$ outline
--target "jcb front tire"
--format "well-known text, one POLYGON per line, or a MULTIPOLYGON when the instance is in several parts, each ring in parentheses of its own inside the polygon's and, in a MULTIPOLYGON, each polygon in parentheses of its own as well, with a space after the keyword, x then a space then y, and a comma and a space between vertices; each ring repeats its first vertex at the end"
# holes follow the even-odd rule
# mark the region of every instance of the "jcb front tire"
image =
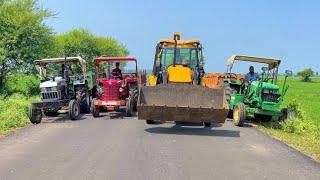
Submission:
POLYGON ((34 105, 32 105, 29 107, 29 111, 28 113, 29 119, 32 124, 37 124, 41 123, 42 118, 42 114, 41 110, 37 109, 36 109, 34 105))
POLYGON ((246 114, 246 107, 243 103, 240 103, 236 104, 236 105, 233 110, 233 115, 234 123, 235 125, 240 127, 243 126, 245 120, 247 115, 246 114))
POLYGON ((73 120, 78 120, 80 115, 80 106, 78 102, 76 101, 78 100, 71 100, 69 103, 69 107, 68 105, 69 111, 69 115, 72 121, 73 120))

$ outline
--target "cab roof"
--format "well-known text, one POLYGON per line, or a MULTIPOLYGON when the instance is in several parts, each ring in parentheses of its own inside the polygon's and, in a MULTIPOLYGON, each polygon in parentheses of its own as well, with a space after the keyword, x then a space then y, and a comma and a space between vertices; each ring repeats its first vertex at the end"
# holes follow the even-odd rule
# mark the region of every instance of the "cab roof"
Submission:
POLYGON ((37 65, 41 65, 51 63, 64 63, 66 59, 66 62, 80 62, 81 65, 86 64, 86 61, 80 57, 62 57, 60 58, 48 58, 39 60, 35 60, 34 63, 37 65))
POLYGON ((228 70, 231 70, 235 61, 241 61, 254 62, 268 64, 269 68, 269 69, 273 69, 279 67, 281 60, 272 58, 258 57, 254 56, 238 55, 234 55, 230 57, 227 62, 228 70))
POLYGON ((120 61, 118 62, 125 61, 132 61, 137 62, 136 58, 128 56, 129 57, 112 57, 102 56, 94 59, 94 64, 97 65, 101 62, 106 62, 111 61, 109 62, 120 61))

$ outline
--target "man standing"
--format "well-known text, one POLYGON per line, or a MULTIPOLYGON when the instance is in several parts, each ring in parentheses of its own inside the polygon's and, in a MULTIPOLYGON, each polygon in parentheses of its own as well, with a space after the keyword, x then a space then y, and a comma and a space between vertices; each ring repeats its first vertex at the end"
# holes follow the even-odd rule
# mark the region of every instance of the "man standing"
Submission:
POLYGON ((249 68, 249 74, 248 72, 245 76, 245 80, 249 83, 251 83, 259 78, 259 77, 258 73, 256 73, 254 72, 254 68, 255 67, 251 66, 249 68))

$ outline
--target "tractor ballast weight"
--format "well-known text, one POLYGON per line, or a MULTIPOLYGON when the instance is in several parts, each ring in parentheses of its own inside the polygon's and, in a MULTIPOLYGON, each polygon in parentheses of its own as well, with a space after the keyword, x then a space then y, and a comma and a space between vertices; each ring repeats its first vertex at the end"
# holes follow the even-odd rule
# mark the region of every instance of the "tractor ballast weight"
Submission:
POLYGON ((209 87, 204 83, 202 82, 205 76, 203 65, 202 47, 198 40, 181 40, 180 33, 174 33, 174 39, 161 39, 156 48, 156 50, 153 71, 149 78, 149 86, 141 87, 139 92, 138 109, 138 118, 144 120, 149 124, 151 124, 155 121, 168 121, 200 123, 204 123, 205 126, 210 126, 211 122, 220 123, 224 123, 226 119, 228 108, 225 96, 225 90, 223 85, 215 87, 209 87))

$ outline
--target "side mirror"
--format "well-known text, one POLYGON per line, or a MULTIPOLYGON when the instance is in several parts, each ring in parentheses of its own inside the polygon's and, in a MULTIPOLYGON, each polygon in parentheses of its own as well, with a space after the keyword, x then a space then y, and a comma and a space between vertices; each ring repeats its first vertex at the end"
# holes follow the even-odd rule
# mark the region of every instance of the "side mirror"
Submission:
POLYGON ((293 76, 293 72, 290 70, 286 70, 285 72, 286 76, 290 77, 293 76))

